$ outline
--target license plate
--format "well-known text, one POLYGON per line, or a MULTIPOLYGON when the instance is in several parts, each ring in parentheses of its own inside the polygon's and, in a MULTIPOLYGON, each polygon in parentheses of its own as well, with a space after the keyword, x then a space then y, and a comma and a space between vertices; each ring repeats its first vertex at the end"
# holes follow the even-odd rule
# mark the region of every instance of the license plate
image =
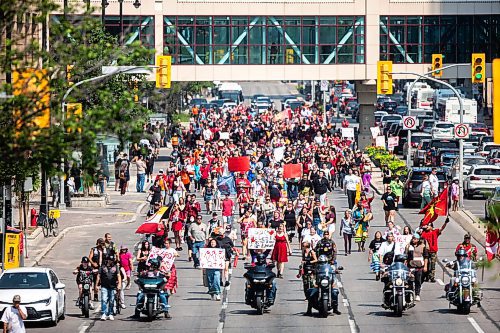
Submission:
POLYGON ((492 183, 492 180, 485 180, 485 183, 492 183))

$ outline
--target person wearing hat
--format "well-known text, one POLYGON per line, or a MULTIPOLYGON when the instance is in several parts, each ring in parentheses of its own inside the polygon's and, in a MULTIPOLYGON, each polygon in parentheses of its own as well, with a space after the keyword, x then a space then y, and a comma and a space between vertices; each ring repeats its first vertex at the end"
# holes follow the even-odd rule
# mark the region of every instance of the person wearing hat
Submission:
POLYGON ((415 300, 420 302, 420 295, 421 287, 423 279, 423 274, 427 272, 428 266, 428 249, 425 242, 421 238, 419 233, 415 232, 412 237, 410 243, 406 246, 405 253, 407 257, 407 266, 414 269, 413 276, 414 274, 414 281, 410 281, 414 290, 415 294, 415 300))
POLYGON ((219 233, 216 237, 219 247, 225 249, 225 267, 223 273, 223 279, 221 279, 221 286, 225 280, 224 284, 226 287, 230 285, 229 278, 229 270, 231 258, 235 251, 235 247, 233 242, 230 237, 232 230, 232 225, 226 225, 224 229, 220 228, 219 233))
POLYGON ((26 332, 25 328, 24 321, 27 317, 27 310, 25 306, 20 304, 21 303, 21 299, 20 295, 15 295, 13 298, 13 305, 5 308, 1 320, 4 324, 3 332, 22 333, 26 332))
POLYGON ((99 269, 97 277, 96 285, 100 284, 101 288, 101 307, 102 313, 101 320, 114 320, 113 313, 113 306, 114 300, 116 296, 116 291, 121 290, 122 281, 119 267, 116 263, 114 254, 111 254, 105 257, 104 264, 99 269))
POLYGON ((437 260, 438 244, 438 239, 446 227, 449 222, 449 218, 447 218, 441 228, 439 229, 433 227, 433 223, 430 223, 423 227, 422 226, 421 237, 428 243, 429 261, 429 269, 426 275, 425 279, 430 282, 435 283, 435 268, 437 260))
POLYGON ((456 253, 459 249, 463 249, 466 251, 467 255, 472 261, 476 261, 477 259, 477 247, 473 244, 471 242, 471 235, 468 233, 464 235, 464 240, 462 243, 458 244, 456 248, 456 253))

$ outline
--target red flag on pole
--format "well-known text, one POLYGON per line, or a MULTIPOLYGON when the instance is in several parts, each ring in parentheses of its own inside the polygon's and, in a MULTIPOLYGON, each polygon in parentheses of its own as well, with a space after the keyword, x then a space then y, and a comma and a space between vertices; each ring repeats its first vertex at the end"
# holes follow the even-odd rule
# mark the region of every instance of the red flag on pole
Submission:
POLYGON ((302 164, 286 164, 284 165, 283 174, 283 178, 287 179, 294 178, 298 178, 302 177, 302 164))
POLYGON ((486 234, 485 246, 486 248, 486 254, 488 261, 490 261, 494 259, 497 254, 499 250, 500 243, 500 239, 499 230, 497 230, 493 227, 492 226, 488 226, 486 234))
POLYGON ((245 156, 241 157, 232 157, 228 158, 228 170, 232 172, 245 172, 249 170, 250 170, 250 160, 248 156, 245 156))
POLYGON ((425 215, 421 222, 420 226, 424 226, 436 220, 438 216, 448 216, 448 188, 446 187, 443 191, 422 209, 418 214, 425 214, 425 215))

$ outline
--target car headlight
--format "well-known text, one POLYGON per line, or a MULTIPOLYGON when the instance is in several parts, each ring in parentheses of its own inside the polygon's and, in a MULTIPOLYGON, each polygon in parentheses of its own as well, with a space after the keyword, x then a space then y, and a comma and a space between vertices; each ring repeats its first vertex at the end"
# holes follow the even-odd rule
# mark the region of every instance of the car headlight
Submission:
POLYGON ((329 280, 327 279, 322 279, 320 283, 322 287, 327 287, 329 284, 329 280))
POLYGON ((34 302, 37 303, 45 303, 45 306, 49 306, 51 303, 52 299, 50 296, 49 298, 40 300, 41 301, 34 302))
POLYGON ((461 280, 462 285, 467 286, 470 284, 470 277, 468 276, 463 276, 462 275, 461 280))
POLYGON ((397 278, 395 281, 395 285, 398 286, 402 286, 403 284, 403 280, 401 278, 397 278))

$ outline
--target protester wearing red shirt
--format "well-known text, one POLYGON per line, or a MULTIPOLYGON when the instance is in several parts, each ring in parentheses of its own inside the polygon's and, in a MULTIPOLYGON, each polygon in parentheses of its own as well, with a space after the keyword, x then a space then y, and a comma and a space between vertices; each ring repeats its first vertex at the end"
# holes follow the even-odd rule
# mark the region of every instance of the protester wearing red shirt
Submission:
POLYGON ((233 221, 233 213, 235 204, 234 203, 229 197, 230 196, 226 194, 221 204, 222 208, 222 212, 224 227, 227 225, 232 225, 233 221))
POLYGON ((239 177, 237 178, 235 183, 238 195, 242 193, 242 192, 246 192, 246 193, 248 196, 251 185, 248 179, 245 178, 243 173, 240 173, 239 177))
POLYGON ((464 237, 464 241, 457 246, 456 249, 455 254, 459 249, 463 249, 466 251, 468 258, 472 260, 473 261, 475 261, 477 257, 477 247, 473 244, 471 242, 471 235, 469 234, 465 234, 464 237))
POLYGON ((426 240, 428 245, 429 263, 429 267, 427 271, 426 281, 434 283, 435 281, 435 267, 437 259, 438 245, 438 238, 446 227, 449 221, 448 217, 443 225, 440 229, 433 229, 433 223, 430 223, 423 227, 421 237, 426 240))

